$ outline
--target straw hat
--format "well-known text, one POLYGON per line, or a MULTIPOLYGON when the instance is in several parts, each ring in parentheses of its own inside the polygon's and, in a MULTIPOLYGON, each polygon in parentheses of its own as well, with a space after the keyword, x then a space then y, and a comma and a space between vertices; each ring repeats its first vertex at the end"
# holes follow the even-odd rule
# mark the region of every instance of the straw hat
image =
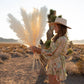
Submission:
POLYGON ((63 18, 59 18, 57 17, 55 21, 56 22, 51 22, 50 25, 59 24, 63 25, 70 29, 71 29, 71 28, 67 26, 67 20, 63 18))

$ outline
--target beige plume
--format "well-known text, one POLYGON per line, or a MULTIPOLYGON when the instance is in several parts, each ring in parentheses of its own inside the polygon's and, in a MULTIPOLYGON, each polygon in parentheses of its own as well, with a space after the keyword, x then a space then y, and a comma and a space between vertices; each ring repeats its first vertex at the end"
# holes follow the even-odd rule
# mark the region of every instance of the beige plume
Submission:
POLYGON ((21 13, 22 19, 24 23, 24 25, 20 24, 22 23, 16 19, 12 14, 8 14, 10 24, 10 28, 15 32, 21 43, 25 44, 26 45, 33 46, 31 45, 36 46, 38 46, 39 42, 39 41, 43 35, 45 31, 46 22, 47 14, 47 9, 45 6, 43 7, 39 10, 39 9, 34 8, 33 12, 28 14, 27 13, 24 9, 21 9, 21 13))

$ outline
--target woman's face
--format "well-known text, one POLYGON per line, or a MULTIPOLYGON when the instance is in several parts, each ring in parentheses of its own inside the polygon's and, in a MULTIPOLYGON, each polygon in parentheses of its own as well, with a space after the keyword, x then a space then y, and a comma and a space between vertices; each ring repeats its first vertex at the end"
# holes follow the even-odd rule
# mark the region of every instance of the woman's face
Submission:
POLYGON ((55 33, 58 33, 59 29, 58 25, 56 23, 54 26, 55 33))

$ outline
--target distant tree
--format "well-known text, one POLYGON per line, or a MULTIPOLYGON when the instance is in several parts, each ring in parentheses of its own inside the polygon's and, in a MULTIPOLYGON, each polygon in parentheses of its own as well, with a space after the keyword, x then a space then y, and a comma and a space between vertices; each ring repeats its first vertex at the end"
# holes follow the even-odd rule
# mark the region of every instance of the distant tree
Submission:
POLYGON ((46 16, 48 17, 49 29, 47 32, 47 40, 51 40, 51 38, 55 35, 53 33, 53 29, 51 25, 50 24, 51 22, 55 22, 56 16, 56 11, 52 9, 50 9, 50 13, 46 16))
POLYGON ((56 11, 52 9, 50 9, 50 14, 48 14, 47 18, 48 16, 48 22, 51 23, 49 22, 54 22, 56 18, 56 11))

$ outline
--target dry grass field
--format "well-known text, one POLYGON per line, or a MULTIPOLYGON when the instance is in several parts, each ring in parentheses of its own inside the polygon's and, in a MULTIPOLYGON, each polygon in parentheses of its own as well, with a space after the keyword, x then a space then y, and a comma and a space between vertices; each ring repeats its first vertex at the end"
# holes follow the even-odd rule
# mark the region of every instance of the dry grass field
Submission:
MULTIPOLYGON (((27 47, 21 44, 17 43, 18 44, 12 43, 0 43, 0 84, 47 84, 49 83, 44 83, 45 80, 47 80, 43 74, 43 76, 39 73, 40 69, 38 71, 34 71, 32 70, 33 54, 31 50, 27 47)), ((84 82, 84 45, 79 45, 75 44, 77 45, 73 45, 71 49, 72 49, 72 53, 68 55, 67 54, 66 61, 66 66, 67 74, 69 75, 67 80, 66 81, 67 84, 84 84, 81 82, 84 82)))

